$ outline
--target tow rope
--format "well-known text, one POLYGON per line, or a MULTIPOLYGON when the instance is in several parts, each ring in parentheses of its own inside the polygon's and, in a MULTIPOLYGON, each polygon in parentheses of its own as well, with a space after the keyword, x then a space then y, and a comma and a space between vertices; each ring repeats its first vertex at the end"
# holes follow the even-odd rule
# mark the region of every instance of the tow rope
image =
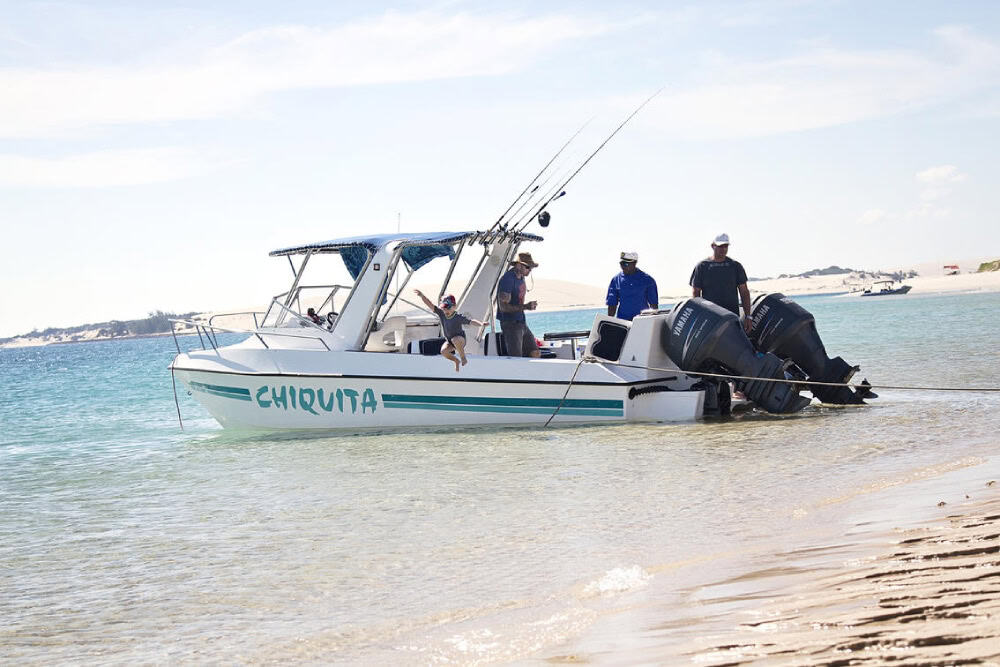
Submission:
POLYGON ((924 391, 953 391, 976 392, 1000 392, 1000 387, 956 387, 899 385, 877 384, 839 383, 773 378, 762 378, 758 377, 691 371, 630 364, 592 358, 587 360, 605 364, 638 369, 675 373, 679 372, 687 375, 727 379, 746 380, 816 386, 845 387, 855 389, 886 389, 924 391))
POLYGON ((815 386, 844 387, 863 390, 880 389, 885 389, 915 391, 932 391, 986 393, 1000 392, 1000 387, 954 387, 876 384, 838 383, 772 378, 764 378, 716 373, 690 371, 674 368, 666 368, 635 364, 631 364, 601 359, 591 356, 582 356, 578 362, 562 398, 554 411, 542 427, 547 427, 558 413, 565 402, 571 388, 580 369, 584 363, 598 363, 602 364, 642 370, 657 371, 669 373, 681 373, 692 376, 717 378, 731 380, 747 380, 815 386))

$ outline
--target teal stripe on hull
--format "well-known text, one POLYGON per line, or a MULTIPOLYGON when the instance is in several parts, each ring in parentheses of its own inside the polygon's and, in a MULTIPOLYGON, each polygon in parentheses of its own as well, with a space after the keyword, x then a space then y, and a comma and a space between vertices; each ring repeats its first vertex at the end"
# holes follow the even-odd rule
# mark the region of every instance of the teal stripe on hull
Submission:
POLYGON ((552 398, 497 397, 382 394, 382 402, 388 408, 468 412, 522 414, 550 415, 559 407, 559 414, 566 416, 623 417, 623 400, 590 399, 569 399, 563 400, 552 398))
POLYGON ((553 398, 528 398, 439 396, 383 394, 382 399, 386 404, 391 403, 412 404, 416 409, 421 404, 481 406, 526 407, 546 408, 553 410, 561 404, 563 409, 572 408, 590 408, 623 411, 623 401, 619 400, 587 399, 567 399, 563 401, 553 398))
MULTIPOLYGON (((447 405, 427 403, 401 403, 385 401, 384 406, 389 408, 451 411, 497 413, 532 414, 551 415, 556 409, 546 407, 463 405, 447 405)), ((605 409, 568 408, 563 407, 557 414, 565 416, 592 416, 623 417, 623 410, 605 409)))
POLYGON ((190 387, 194 390, 214 395, 248 402, 252 400, 249 389, 243 388, 208 384, 194 381, 190 381, 190 387))

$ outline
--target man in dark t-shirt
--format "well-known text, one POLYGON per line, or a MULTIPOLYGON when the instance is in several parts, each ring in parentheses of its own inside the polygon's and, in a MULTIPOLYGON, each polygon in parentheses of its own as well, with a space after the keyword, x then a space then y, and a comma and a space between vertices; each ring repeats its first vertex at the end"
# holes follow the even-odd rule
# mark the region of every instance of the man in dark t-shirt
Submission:
POLYGON ((525 302, 526 288, 524 279, 538 264, 534 262, 530 253, 521 252, 515 261, 511 261, 512 267, 501 278, 498 285, 497 315, 509 357, 540 357, 540 353, 533 334, 526 324, 525 311, 534 310, 538 306, 536 301, 525 302))
POLYGON ((742 323, 744 330, 749 333, 751 326, 750 312, 751 308, 750 294, 747 285, 747 275, 741 263, 727 256, 729 245, 729 236, 724 233, 716 236, 712 243, 713 256, 700 262, 694 269, 690 281, 693 296, 705 298, 738 315, 741 302, 744 313, 742 323))

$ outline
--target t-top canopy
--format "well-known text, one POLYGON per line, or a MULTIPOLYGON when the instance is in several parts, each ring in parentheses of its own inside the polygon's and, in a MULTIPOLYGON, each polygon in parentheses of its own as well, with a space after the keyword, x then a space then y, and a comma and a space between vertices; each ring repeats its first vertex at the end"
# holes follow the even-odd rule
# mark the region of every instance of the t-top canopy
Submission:
MULTIPOLYGON (((342 248, 359 247, 373 252, 396 241, 406 246, 416 246, 446 244, 448 245, 486 234, 481 231, 465 231, 463 232, 440 232, 383 234, 377 235, 352 237, 300 245, 271 251, 268 256, 283 256, 313 252, 324 253, 339 252, 342 248)), ((522 232, 517 235, 520 240, 535 241, 544 240, 539 236, 522 232)))
MULTIPOLYGON (((281 249, 270 252, 269 256, 286 256, 310 252, 321 253, 339 253, 352 278, 357 279, 367 260, 368 255, 392 243, 398 242, 403 246, 402 259, 413 272, 436 257, 445 256, 454 258, 455 252, 451 245, 482 236, 486 237, 487 232, 475 231, 467 232, 438 232, 403 234, 386 234, 363 237, 353 237, 308 244, 281 249)), ((542 237, 530 234, 520 233, 516 236, 519 240, 542 241, 542 237)))

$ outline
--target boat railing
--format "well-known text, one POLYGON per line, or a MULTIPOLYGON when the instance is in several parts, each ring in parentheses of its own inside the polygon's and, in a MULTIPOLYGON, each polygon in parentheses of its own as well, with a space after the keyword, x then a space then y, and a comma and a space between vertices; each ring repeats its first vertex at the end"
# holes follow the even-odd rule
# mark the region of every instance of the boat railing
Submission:
POLYGON ((259 324, 257 316, 265 314, 261 311, 237 311, 239 312, 216 313, 209 317, 208 323, 210 327, 216 318, 229 317, 233 317, 245 315, 249 315, 253 317, 254 323, 254 329, 259 328, 259 324))
POLYGON ((181 324, 195 330, 198 336, 203 350, 211 349, 217 351, 219 347, 217 333, 227 333, 244 334, 256 337, 266 349, 271 349, 264 338, 271 336, 317 340, 329 352, 330 348, 322 336, 315 334, 309 334, 272 331, 262 331, 259 327, 252 330, 244 329, 237 329, 217 326, 205 321, 174 319, 170 319, 171 327, 171 332, 178 354, 181 353, 175 324, 181 324))
MULTIPOLYGON (((316 309, 316 312, 321 312, 328 307, 335 311, 335 299, 337 292, 343 289, 350 290, 351 286, 336 284, 328 285, 300 285, 295 288, 293 297, 289 299, 290 290, 274 296, 268 309, 264 314, 262 322, 266 324, 271 316, 274 305, 282 306, 283 310, 296 315, 302 312, 301 301, 301 293, 306 290, 330 290, 330 292, 316 309), (290 306, 295 303, 295 308, 286 307, 286 303, 290 306)), ((273 326, 279 326, 285 319, 280 315, 276 315, 276 322, 273 326)))

